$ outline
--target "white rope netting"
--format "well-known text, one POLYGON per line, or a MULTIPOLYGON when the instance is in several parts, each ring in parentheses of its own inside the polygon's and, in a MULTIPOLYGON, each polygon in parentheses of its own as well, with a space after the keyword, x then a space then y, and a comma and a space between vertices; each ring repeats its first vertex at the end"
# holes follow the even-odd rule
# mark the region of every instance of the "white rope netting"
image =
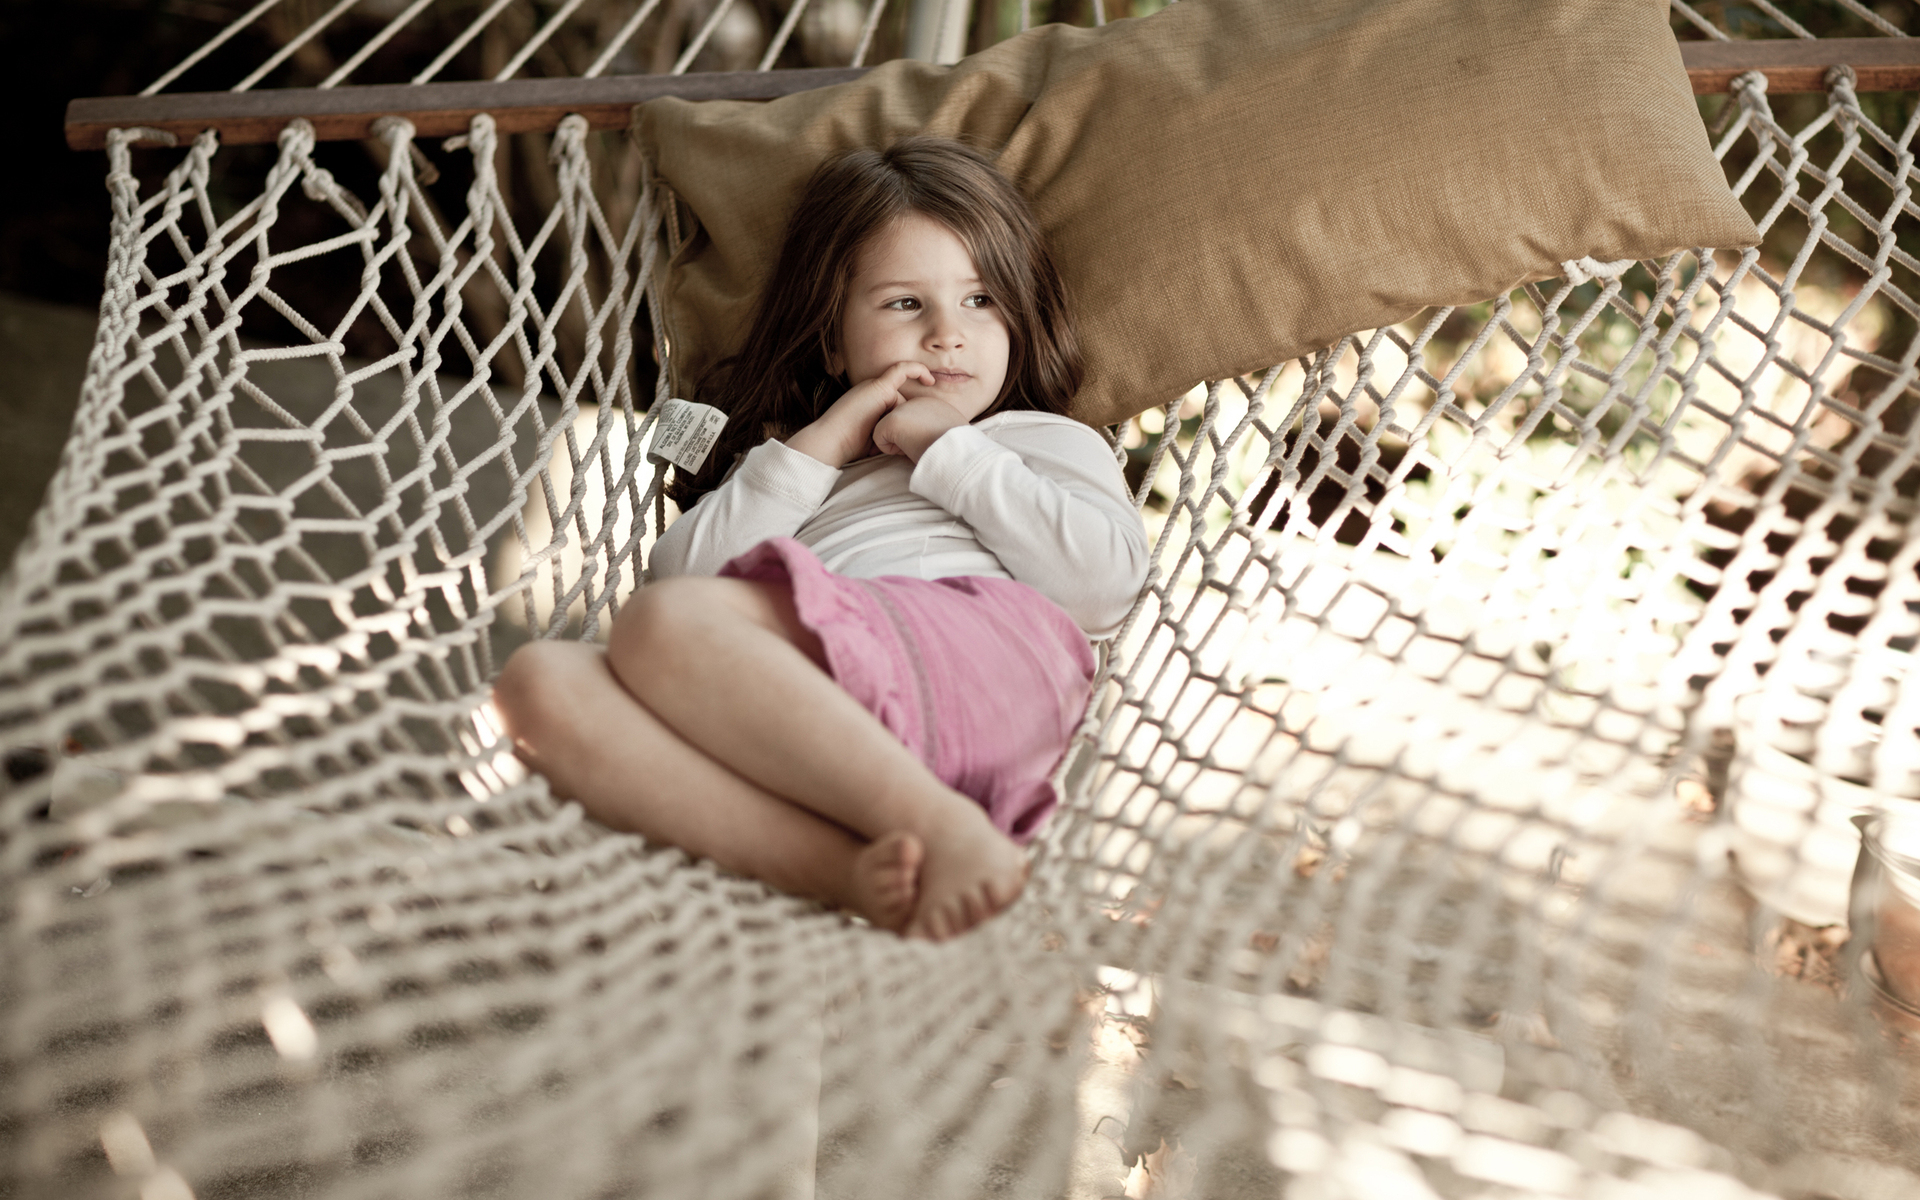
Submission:
MULTIPOLYGON (((0 591, 0 1193, 25 1196, 577 1196, 1570 1197, 1909 1196, 1920 1186, 1913 1052, 1846 974, 1827 912, 1852 868, 1848 797, 1920 797, 1920 694, 1904 688, 1920 621, 1920 429, 1913 95, 1861 100, 1841 70, 1824 96, 1771 101, 1757 76, 1707 108, 1730 179, 1768 237, 1765 252, 1690 251, 1656 263, 1570 264, 1567 278, 1348 338, 1317 356, 1195 391, 1113 433, 1156 545, 1156 566, 1065 771, 1068 800, 1036 847, 1032 884, 1014 909, 954 944, 909 943, 590 823, 517 766, 485 700, 510 649, 533 636, 598 636, 633 588, 669 508, 644 453, 656 402, 646 283, 673 233, 656 195, 622 179, 622 157, 573 117, 549 140, 553 196, 537 226, 513 218, 490 120, 445 146, 415 146, 405 121, 380 126, 378 190, 357 196, 317 162, 310 128, 290 128, 260 195, 215 196, 215 139, 175 150, 157 187, 134 174, 135 130, 111 138, 112 258, 88 380, 57 478, 0 591), (321 325, 282 291, 317 256, 357 262, 362 287, 344 314, 321 325), (267 310, 300 330, 300 345, 267 348, 240 336, 246 317, 267 310), (436 206, 422 171, 470 175, 463 212, 436 206), (386 352, 349 356, 343 332, 371 313, 386 352)), ((473 5, 475 33, 508 6, 473 5)))

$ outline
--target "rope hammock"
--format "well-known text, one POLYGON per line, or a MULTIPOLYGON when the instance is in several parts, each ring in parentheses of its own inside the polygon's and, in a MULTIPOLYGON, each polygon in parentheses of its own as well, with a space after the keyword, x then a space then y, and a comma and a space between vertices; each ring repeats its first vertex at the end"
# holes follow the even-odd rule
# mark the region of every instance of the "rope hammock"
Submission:
MULTIPOLYGON (((107 135, 112 254, 89 371, 59 471, 0 592, 0 1194, 73 1196, 1293 1197, 1884 1197, 1920 1195, 1920 1086, 1899 1014, 1837 953, 1855 847, 1849 805, 1920 797, 1920 691, 1904 689, 1920 622, 1920 425, 1913 94, 1864 105, 1851 71, 1789 105, 1753 73, 1704 110, 1733 185, 1774 248, 1608 265, 1347 338, 1315 356, 1203 387, 1110 432, 1157 548, 1151 580, 1117 639, 1019 904, 956 943, 912 944, 587 821, 516 763, 486 699, 504 656, 532 636, 600 637, 673 514, 646 451, 673 347, 648 341, 649 285, 676 218, 614 143, 574 115, 546 140, 544 217, 516 223, 500 164, 524 150, 483 114, 442 145, 399 118, 374 126, 378 188, 357 194, 316 161, 313 125, 289 124, 259 195, 215 195, 218 137, 183 142, 157 185, 136 175, 137 127, 107 135), (358 262, 362 287, 323 322, 282 294, 318 255, 358 262), (243 339, 242 319, 267 311, 300 332, 294 346, 243 339), (426 187, 450 170, 470 179, 463 211, 444 211, 426 187), (369 318, 387 337, 380 355, 349 355, 344 332, 369 318)), ((414 83, 438 81, 491 31, 488 76, 620 70, 658 4, 481 3, 414 83), (556 47, 589 29, 584 65, 556 47)), ((293 7, 309 16, 234 84, 252 90, 356 8, 265 0, 147 89, 155 94, 293 7)), ((762 71, 803 33, 869 61, 888 9, 797 0, 765 38, 762 71)), ((386 16, 324 79, 341 86, 433 4, 365 2, 386 16)), ((686 73, 737 6, 721 0, 686 31, 669 70, 686 73)), ((1902 34, 1890 6, 1835 0, 1823 10, 1876 36, 1902 34)), ((1672 3, 1677 25, 1727 40, 1718 5, 1672 3)), ((1797 38, 1813 33, 1767 0, 1750 3, 1797 38)))

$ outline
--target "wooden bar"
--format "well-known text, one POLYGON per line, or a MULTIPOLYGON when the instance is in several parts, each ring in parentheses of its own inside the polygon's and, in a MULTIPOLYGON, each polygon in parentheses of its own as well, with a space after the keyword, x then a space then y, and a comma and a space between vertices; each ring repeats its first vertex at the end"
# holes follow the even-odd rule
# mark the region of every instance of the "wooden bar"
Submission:
MULTIPOLYGON (((374 120, 389 115, 407 117, 421 137, 442 137, 465 133, 474 114, 491 113, 502 133, 552 130, 567 113, 580 113, 595 130, 625 128, 633 105, 668 94, 688 99, 764 100, 859 78, 867 68, 822 68, 760 72, 711 72, 676 76, 623 75, 590 79, 550 79, 364 86, 75 99, 68 106, 64 132, 73 149, 101 149, 109 129, 141 126, 163 130, 185 142, 209 127, 218 130, 223 144, 272 143, 293 118, 311 120, 321 141, 369 138, 374 120)), ((1827 68, 1843 63, 1854 67, 1859 91, 1920 90, 1920 38, 1885 38, 1683 42, 1680 51, 1696 94, 1726 92, 1736 76, 1755 68, 1766 73, 1771 93, 1823 91, 1827 68)))
POLYGON ((1682 56, 1696 95, 1729 91, 1732 79, 1750 70, 1760 69, 1767 76, 1769 94, 1825 91, 1825 74, 1830 67, 1844 63, 1855 70, 1857 92, 1920 90, 1920 38, 1875 37, 1844 39, 1784 39, 1749 41, 1691 41, 1681 43, 1682 56))
POLYGON ((575 78, 292 89, 76 99, 69 103, 64 130, 71 149, 104 149, 108 130, 139 126, 167 131, 184 143, 210 127, 219 131, 222 145, 272 143, 296 117, 311 121, 320 140, 349 140, 370 138, 374 121, 385 115, 403 116, 414 124, 418 137, 443 137, 466 133, 475 114, 491 113, 501 133, 553 130, 568 113, 580 113, 594 129, 625 129, 634 104, 669 95, 693 100, 720 99, 763 100, 858 79, 868 68, 822 68, 758 72, 709 72, 681 75, 623 75, 590 79, 575 78))

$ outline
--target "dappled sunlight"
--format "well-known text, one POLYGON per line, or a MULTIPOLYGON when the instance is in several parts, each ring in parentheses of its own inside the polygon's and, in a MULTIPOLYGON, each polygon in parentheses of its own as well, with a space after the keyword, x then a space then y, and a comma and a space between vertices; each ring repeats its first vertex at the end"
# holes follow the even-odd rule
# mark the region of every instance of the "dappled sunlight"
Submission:
MULTIPOLYGON (((653 474, 643 455, 629 456, 629 417, 598 405, 582 405, 571 425, 555 437, 547 465, 528 489, 519 536, 503 540, 487 565, 495 591, 513 593, 502 605, 503 615, 522 628, 541 633, 559 624, 577 630, 586 623, 589 594, 600 604, 616 605, 638 586, 640 566, 660 528, 638 502, 653 474), (636 536, 636 523, 645 527, 644 536, 636 536)), ((604 612, 596 612, 595 636, 604 641, 610 625, 604 612)))

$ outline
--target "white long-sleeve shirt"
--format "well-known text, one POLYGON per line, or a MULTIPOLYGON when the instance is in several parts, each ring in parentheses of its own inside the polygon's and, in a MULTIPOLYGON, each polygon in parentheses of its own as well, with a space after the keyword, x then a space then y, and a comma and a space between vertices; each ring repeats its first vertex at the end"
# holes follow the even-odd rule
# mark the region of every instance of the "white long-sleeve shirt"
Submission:
POLYGON ((965 575, 1016 579, 1058 603, 1093 639, 1116 633, 1145 579, 1150 547, 1111 450, 1097 431, 1063 416, 1019 411, 997 414, 943 433, 915 463, 901 456, 874 456, 837 469, 772 439, 749 451, 729 478, 671 525, 656 544, 649 565, 654 576, 716 573, 726 562, 770 537, 792 537, 815 552, 833 573, 862 578, 895 575, 932 579, 965 575))

